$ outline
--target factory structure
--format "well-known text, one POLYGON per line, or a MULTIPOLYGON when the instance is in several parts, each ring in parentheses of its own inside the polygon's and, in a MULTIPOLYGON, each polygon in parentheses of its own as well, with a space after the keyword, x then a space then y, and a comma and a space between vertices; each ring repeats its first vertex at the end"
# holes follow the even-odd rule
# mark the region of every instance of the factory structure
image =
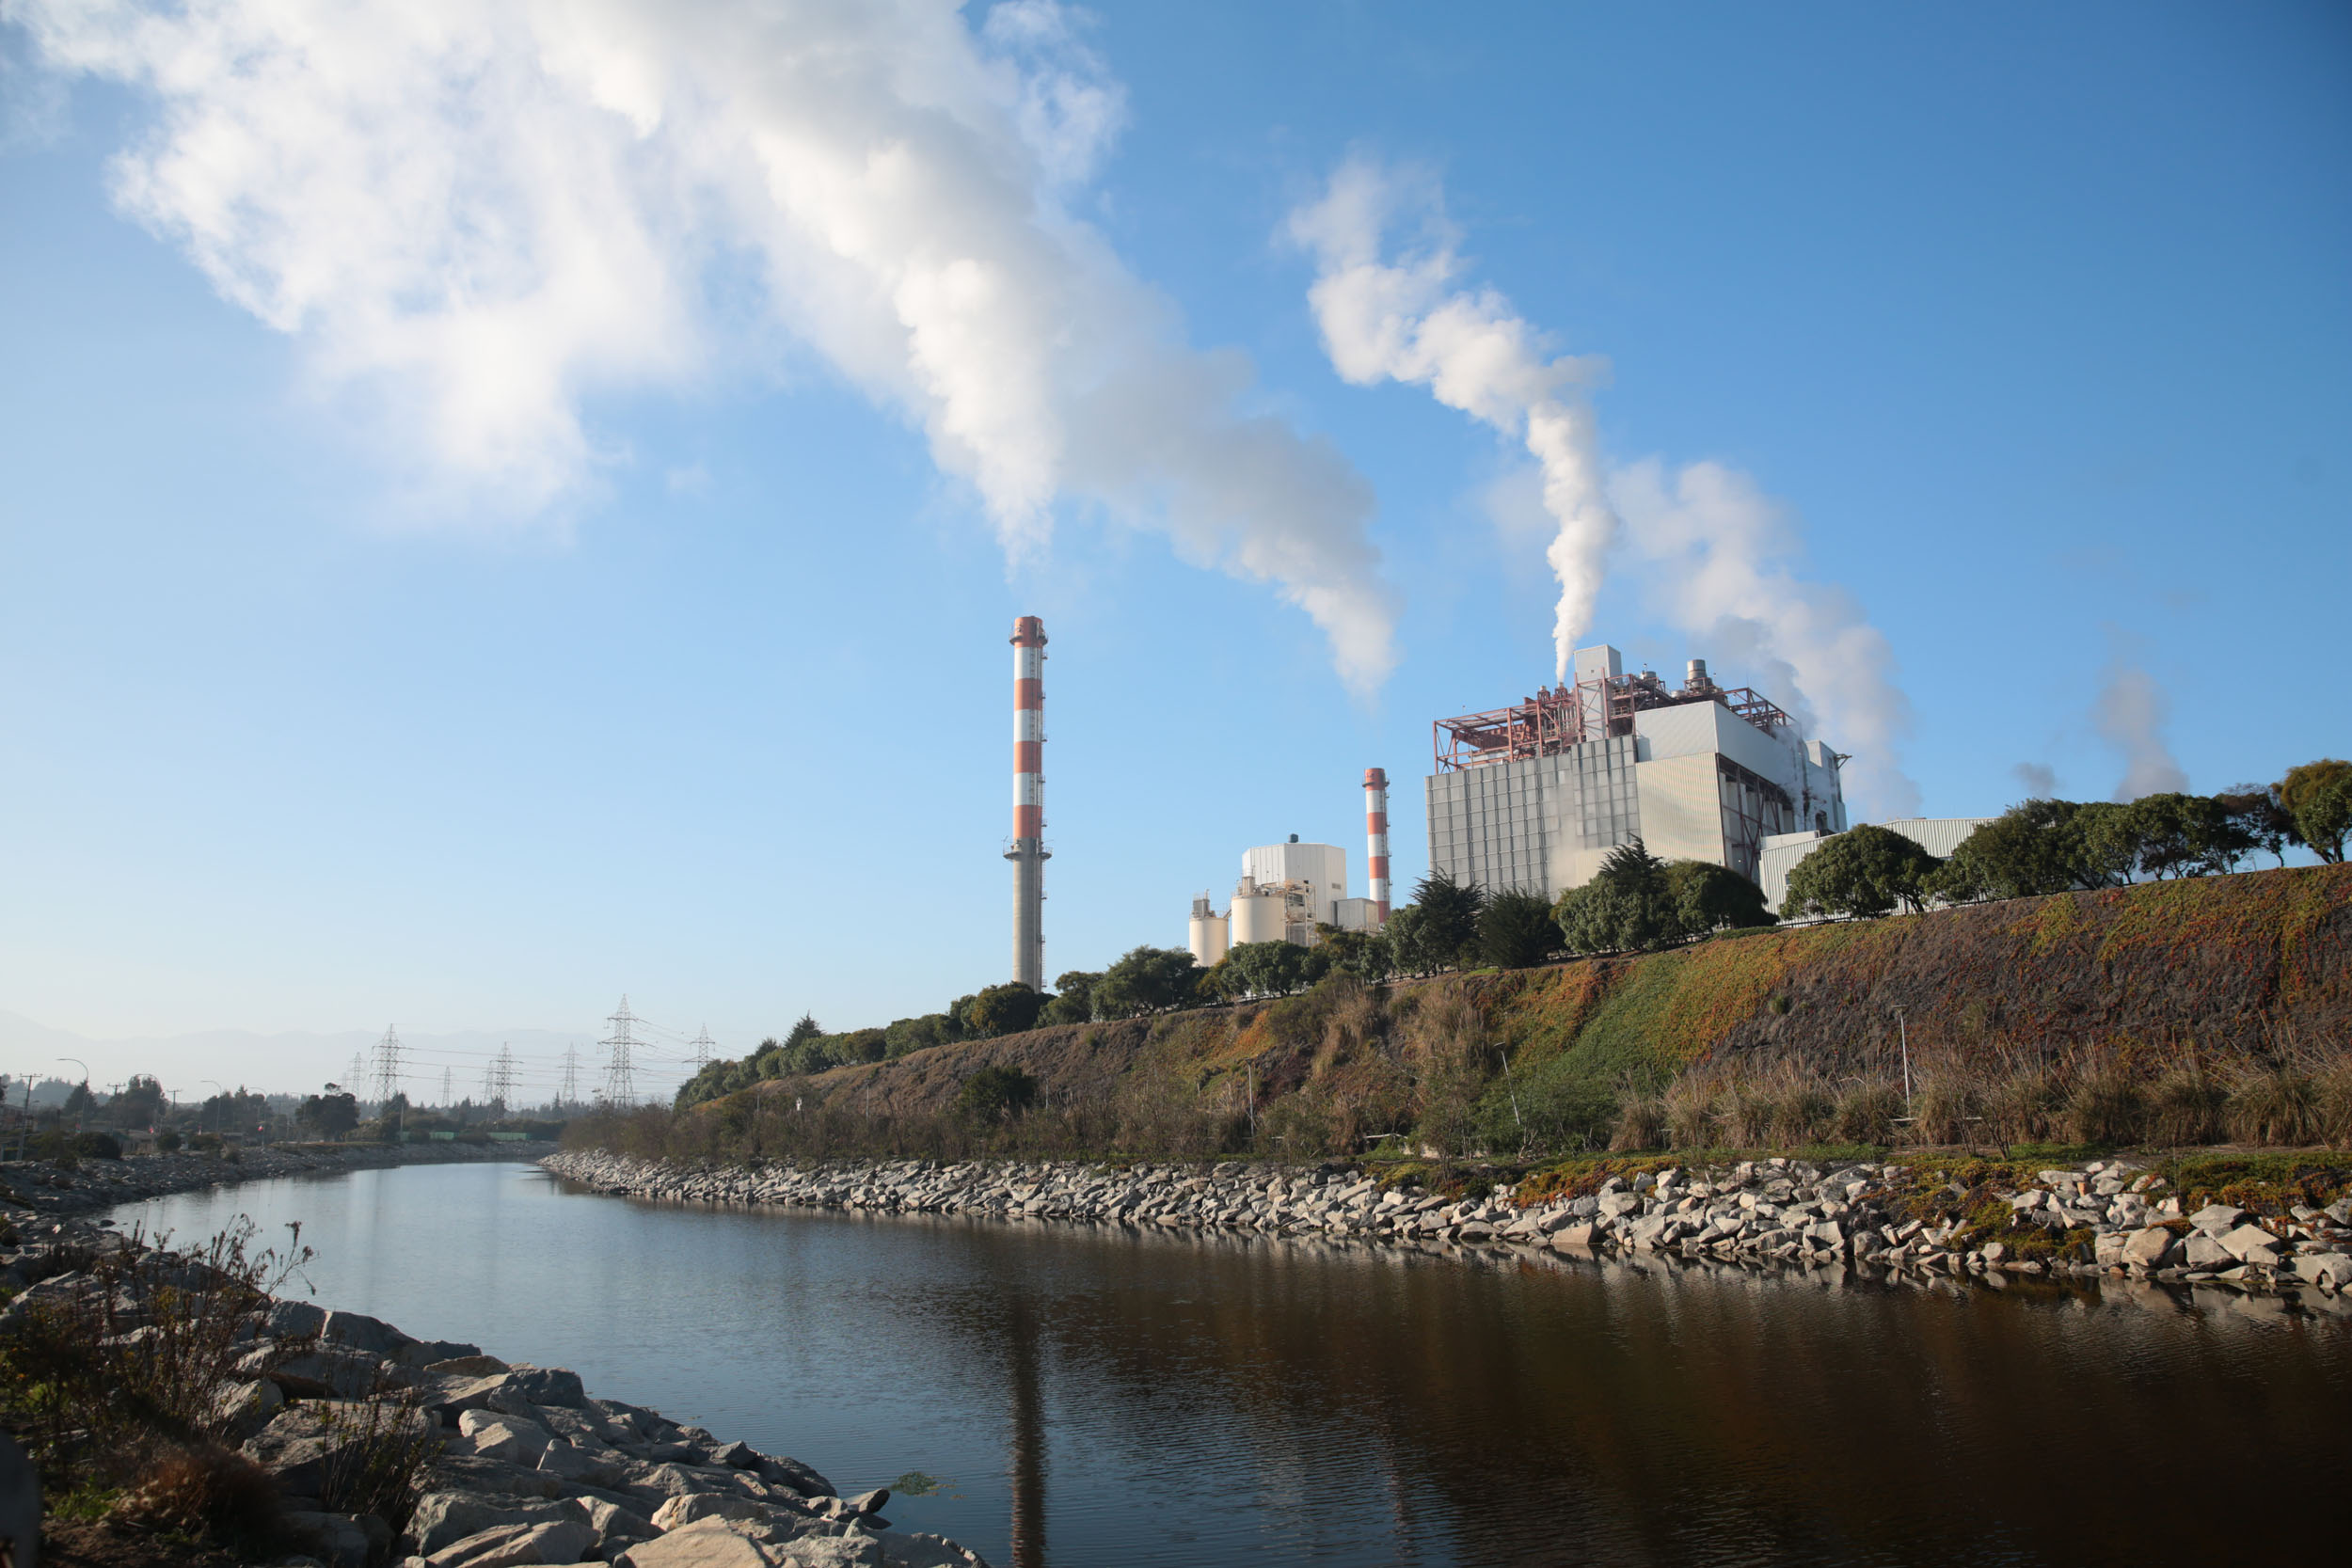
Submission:
POLYGON ((1349 896, 1346 850, 1339 846, 1301 842, 1295 833, 1284 843, 1251 847, 1243 852, 1240 876, 1229 910, 1219 912, 1207 893, 1193 899, 1186 943, 1196 961, 1206 968, 1221 960, 1235 944, 1280 941, 1312 947, 1326 926, 1343 930, 1377 930, 1389 917, 1390 895, 1385 771, 1375 767, 1363 774, 1369 897, 1349 896))
POLYGON ((1839 771, 1846 758, 1821 741, 1802 736, 1789 714, 1750 689, 1716 686, 1702 660, 1692 659, 1678 687, 1648 670, 1627 675, 1617 648, 1602 645, 1575 652, 1572 680, 1500 709, 1438 720, 1433 725, 1434 769, 1426 782, 1430 866, 1463 883, 1553 895, 1589 882, 1612 849, 1639 838, 1658 858, 1711 861, 1763 883, 1767 847, 1775 839, 1814 841, 1848 827, 1839 771))
POLYGON ((1040 617, 1026 616, 1016 619, 1012 635, 1014 689, 1013 834, 1005 857, 1014 864, 1011 979, 1041 993, 1044 990, 1043 863, 1051 854, 1044 847, 1042 746, 1044 740, 1042 670, 1047 641, 1040 617))

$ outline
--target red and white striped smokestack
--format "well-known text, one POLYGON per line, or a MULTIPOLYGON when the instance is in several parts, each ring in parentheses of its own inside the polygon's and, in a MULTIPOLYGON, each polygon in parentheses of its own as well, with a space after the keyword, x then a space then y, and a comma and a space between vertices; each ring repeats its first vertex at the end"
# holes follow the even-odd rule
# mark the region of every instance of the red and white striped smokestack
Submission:
POLYGON ((1364 777, 1366 815, 1369 897, 1375 904, 1378 922, 1384 925, 1391 912, 1391 890, 1389 850, 1387 794, 1388 782, 1383 768, 1367 768, 1364 777))
POLYGON ((1042 845, 1043 665, 1047 640, 1040 618, 1026 615, 1016 620, 1010 641, 1014 651, 1014 798, 1012 847, 1006 854, 1015 867, 1012 979, 1043 992, 1042 861, 1050 856, 1042 845))

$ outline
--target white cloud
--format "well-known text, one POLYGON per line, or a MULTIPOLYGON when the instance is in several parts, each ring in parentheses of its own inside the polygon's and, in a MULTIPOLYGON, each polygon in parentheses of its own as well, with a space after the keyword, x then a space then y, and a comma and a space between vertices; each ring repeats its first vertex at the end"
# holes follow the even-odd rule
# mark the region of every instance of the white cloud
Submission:
POLYGON ((1013 559, 1043 547, 1064 498, 1169 531, 1189 559, 1273 583, 1325 628, 1343 677, 1363 689, 1388 673, 1395 611, 1364 531, 1370 494, 1329 447, 1235 408, 1251 377, 1239 359, 1191 351, 1168 300, 1135 278, 1070 205, 1124 119, 1123 93, 1085 44, 1077 16, 1045 0, 998 5, 976 32, 950 0, 191 0, 184 5, 0 0, 56 70, 128 83, 155 105, 152 131, 116 163, 121 208, 182 248, 225 297, 303 342, 329 384, 373 392, 431 466, 527 515, 576 491, 604 459, 580 405, 597 391, 690 383, 737 353, 746 332, 717 305, 751 279, 755 327, 783 327, 871 396, 917 421, 941 469, 973 485, 1013 559), (1105 416, 1114 407, 1174 422, 1150 429, 1105 416))

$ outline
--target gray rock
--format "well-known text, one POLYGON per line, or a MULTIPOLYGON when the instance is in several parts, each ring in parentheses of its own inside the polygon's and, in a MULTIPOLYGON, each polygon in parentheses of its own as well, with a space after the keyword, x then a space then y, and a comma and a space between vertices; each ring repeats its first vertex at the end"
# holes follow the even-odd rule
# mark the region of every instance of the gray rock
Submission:
POLYGON ((2303 1254, 2294 1260, 2295 1275, 2298 1279, 2337 1291, 2352 1288, 2352 1257, 2342 1253, 2324 1252, 2303 1254))
MULTIPOLYGON (((410 1341, 390 1354, 390 1359, 403 1366, 421 1370, 446 1367, 454 1362, 468 1362, 477 1359, 495 1362, 495 1358, 483 1356, 479 1346, 459 1342, 432 1340, 428 1341, 410 1341)), ((499 1364, 498 1370, 504 1370, 503 1364, 499 1364)))
POLYGON ((317 1497, 325 1492, 331 1465, 364 1440, 359 1424, 368 1418, 353 1407, 316 1402, 283 1408, 244 1445, 244 1451, 269 1474, 286 1497, 317 1497))
POLYGON ((2188 1268, 2197 1270, 2225 1267, 2236 1261, 2235 1257, 2214 1237, 2201 1231, 2191 1235, 2183 1247, 2180 1259, 2188 1268))
POLYGON ((566 1481, 580 1481, 602 1487, 620 1484, 625 1479, 628 1462, 624 1456, 600 1454, 561 1439, 549 1442, 539 1455, 535 1468, 566 1481))
POLYGON ((2219 1243, 2235 1259, 2248 1262, 2275 1263, 2283 1249, 2279 1239, 2262 1227, 2251 1224, 2240 1226, 2218 1237, 2219 1243))
POLYGON ((886 1560, 909 1568, 987 1568, 977 1555, 935 1534, 894 1531, 882 1533, 881 1540, 886 1560))
POLYGON ((888 1488, 877 1488, 846 1499, 850 1507, 860 1514, 879 1514, 887 1505, 892 1496, 888 1488))
POLYGON ((654 1529, 665 1532, 704 1520, 766 1522, 772 1512, 768 1506, 745 1497, 712 1493, 680 1495, 671 1497, 651 1516, 654 1529))
POLYGON ((539 1368, 518 1363, 509 1373, 512 1387, 535 1405, 583 1408, 587 1402, 581 1381, 576 1372, 561 1368, 539 1368))
POLYGON ((735 1441, 714 1449, 711 1457, 715 1463, 740 1469, 755 1469, 760 1462, 760 1455, 746 1443, 735 1441))
POLYGON ((469 1440, 475 1454, 529 1468, 536 1468, 540 1458, 553 1441, 550 1433, 534 1422, 510 1414, 472 1410, 462 1412, 458 1424, 461 1434, 469 1440))
POLYGON ((727 1528, 724 1522, 714 1520, 674 1530, 630 1547, 612 1560, 615 1568, 776 1568, 785 1560, 767 1544, 727 1528))
POLYGON ((329 1310, 319 1332, 323 1340, 338 1343, 379 1356, 389 1356, 405 1345, 416 1342, 381 1320, 354 1312, 329 1310))
POLYGON ((262 1329, 270 1337, 281 1338, 306 1338, 319 1335, 327 1315, 325 1310, 309 1303, 293 1300, 280 1300, 269 1310, 262 1329))
POLYGON ((416 1554, 429 1557, 464 1539, 497 1528, 565 1522, 593 1525, 593 1506, 569 1498, 536 1501, 462 1491, 437 1491, 425 1494, 416 1505, 406 1538, 416 1554))
POLYGON ((2165 1266, 2174 1256, 2178 1241, 2172 1232, 2163 1227, 2149 1227, 2132 1232, 2122 1242, 2122 1259, 2125 1263, 2151 1270, 2165 1266))
POLYGON ((660 1534, 647 1516, 603 1498, 590 1497, 580 1499, 588 1512, 590 1524, 596 1532, 596 1553, 609 1560, 628 1546, 660 1534))
POLYGON ((2218 1236, 2244 1224, 2251 1217, 2247 1212, 2232 1206, 2216 1204, 2207 1206, 2187 1218, 2198 1231, 2218 1236))
POLYGON ((516 1524, 496 1527, 462 1539, 426 1558, 430 1568, 513 1568, 526 1564, 566 1564, 580 1561, 595 1542, 595 1531, 583 1521, 561 1520, 533 1524, 516 1524))

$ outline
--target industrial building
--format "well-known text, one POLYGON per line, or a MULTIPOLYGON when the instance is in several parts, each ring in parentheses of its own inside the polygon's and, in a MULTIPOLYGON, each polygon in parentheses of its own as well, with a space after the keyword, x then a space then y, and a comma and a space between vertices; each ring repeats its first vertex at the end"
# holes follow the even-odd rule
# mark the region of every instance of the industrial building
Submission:
POLYGON ((1347 891, 1346 851, 1338 846, 1302 843, 1295 833, 1285 842, 1244 850, 1240 876, 1230 909, 1220 913, 1208 894, 1193 899, 1186 943, 1196 961, 1206 968, 1221 960, 1234 944, 1278 941, 1311 947, 1319 939, 1319 927, 1329 926, 1344 930, 1377 930, 1389 911, 1386 774, 1374 768, 1364 774, 1370 897, 1350 897, 1347 891))
MULTIPOLYGON (((1777 912, 1786 900, 1789 875, 1796 865, 1835 834, 1809 831, 1768 837, 1763 847, 1760 880, 1770 908, 1777 912)), ((1878 825, 1909 838, 1938 858, 1948 858, 1963 840, 1994 818, 1900 818, 1878 825)))
POLYGON ((1618 649, 1604 644, 1574 653, 1572 680, 1502 709, 1438 720, 1433 725, 1434 771, 1426 781, 1430 867, 1493 891, 1522 890, 1552 896, 1589 881, 1612 849, 1639 838, 1657 857, 1713 862, 1761 882, 1766 842, 1778 836, 1836 833, 1848 826, 1839 768, 1846 758, 1820 740, 1804 737, 1787 712, 1748 688, 1721 688, 1710 679, 1704 659, 1690 660, 1682 684, 1671 687, 1653 671, 1626 675, 1618 649))

